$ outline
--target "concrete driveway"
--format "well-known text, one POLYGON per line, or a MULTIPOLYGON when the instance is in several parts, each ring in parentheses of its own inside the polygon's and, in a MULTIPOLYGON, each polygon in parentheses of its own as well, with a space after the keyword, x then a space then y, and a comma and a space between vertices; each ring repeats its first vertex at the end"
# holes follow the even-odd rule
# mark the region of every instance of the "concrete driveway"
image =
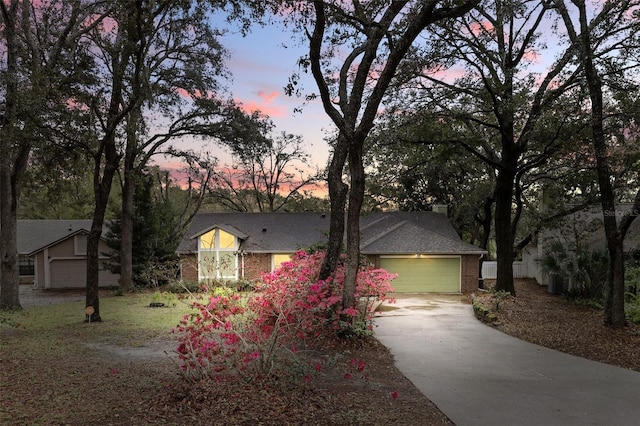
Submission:
POLYGON ((401 295, 396 304, 383 305, 383 315, 376 319, 375 336, 394 354, 396 366, 409 379, 457 425, 640 425, 640 373, 579 358, 515 339, 479 322, 473 315, 471 306, 462 302, 461 296, 437 295, 401 295))

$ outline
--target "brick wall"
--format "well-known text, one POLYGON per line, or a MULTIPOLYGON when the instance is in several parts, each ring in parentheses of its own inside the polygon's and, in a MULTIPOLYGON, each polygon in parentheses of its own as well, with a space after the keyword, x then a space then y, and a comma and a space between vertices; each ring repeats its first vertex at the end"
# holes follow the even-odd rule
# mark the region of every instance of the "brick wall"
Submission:
POLYGON ((186 254, 180 256, 181 268, 181 278, 183 281, 198 282, 197 254, 186 254))
MULTIPOLYGON (((271 269, 271 258, 270 254, 244 254, 244 278, 242 275, 242 265, 241 263, 237 266, 241 269, 239 272, 239 277, 249 280, 255 280, 260 279, 262 272, 269 272, 271 269)), ((181 262, 181 279, 185 281, 189 281, 198 282, 198 273, 197 254, 185 254, 180 256, 181 262)), ((242 258, 239 258, 239 263, 242 262, 242 258)))
POLYGON ((461 258, 461 293, 469 293, 478 290, 479 268, 479 255, 463 255, 461 258))
MULTIPOLYGON (((463 255, 461 258, 461 293, 468 293, 478 289, 479 266, 479 259, 477 255, 463 255)), ((269 272, 271 269, 271 255, 262 253, 250 253, 244 255, 244 279, 251 280, 256 280, 260 278, 262 272, 269 272)), ((181 275, 183 280, 188 281, 198 281, 197 260, 197 254, 181 255, 181 275)), ((378 255, 369 255, 368 260, 372 262, 377 268, 380 264, 380 260, 378 255)), ((242 270, 238 275, 242 278, 242 270)), ((242 263, 242 257, 238 260, 242 263)), ((241 263, 238 267, 242 268, 241 263)))
MULTIPOLYGON (((262 272, 271 272, 271 255, 262 253, 249 253, 244 255, 244 279, 251 280, 256 280, 260 279, 262 272)), ((242 278, 242 271, 240 271, 239 277, 242 278)))

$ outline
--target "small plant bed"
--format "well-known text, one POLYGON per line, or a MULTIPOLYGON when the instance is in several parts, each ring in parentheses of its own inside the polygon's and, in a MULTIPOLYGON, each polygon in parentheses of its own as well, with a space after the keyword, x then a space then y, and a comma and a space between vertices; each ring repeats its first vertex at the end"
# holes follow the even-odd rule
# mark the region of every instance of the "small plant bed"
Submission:
POLYGON ((529 342, 592 360, 634 370, 640 372, 640 325, 629 322, 627 326, 620 329, 612 329, 604 325, 603 312, 594 305, 569 301, 565 297, 548 293, 547 288, 539 285, 533 280, 516 280, 515 286, 516 292, 515 298, 509 295, 496 297, 496 293, 492 291, 493 281, 486 282, 488 291, 476 294, 473 302, 476 315, 479 309, 485 315, 493 318, 490 322, 492 326, 505 333, 529 342))

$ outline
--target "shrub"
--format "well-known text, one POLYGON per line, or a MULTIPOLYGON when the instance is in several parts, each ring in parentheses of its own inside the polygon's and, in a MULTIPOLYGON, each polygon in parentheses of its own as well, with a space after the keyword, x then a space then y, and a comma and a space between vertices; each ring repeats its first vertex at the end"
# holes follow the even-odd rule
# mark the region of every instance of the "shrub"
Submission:
POLYGON ((324 281, 317 279, 324 253, 298 251, 289 262, 284 262, 278 270, 268 274, 264 274, 253 295, 227 294, 211 295, 206 303, 196 303, 197 312, 184 317, 177 329, 179 346, 177 350, 185 377, 191 381, 219 373, 238 374, 248 380, 271 377, 277 372, 286 375, 287 366, 298 363, 297 355, 300 350, 316 341, 334 338, 347 324, 362 335, 370 333, 373 313, 368 307, 370 299, 386 300, 387 294, 393 290, 389 282, 396 277, 383 270, 363 266, 359 272, 356 290, 356 299, 363 302, 346 308, 341 307, 344 266, 339 267, 334 277, 324 281))
POLYGON ((179 294, 182 293, 201 293, 203 290, 202 285, 195 281, 176 281, 167 285, 165 289, 167 292, 179 294))
POLYGON ((635 294, 631 293, 626 293, 625 312, 627 319, 631 322, 636 324, 640 324, 640 297, 635 294))
POLYGON ((166 291, 156 291, 151 296, 152 302, 151 300, 150 306, 154 306, 159 307, 157 306, 175 307, 178 300, 176 294, 166 291))
POLYGON ((608 257, 605 251, 592 251, 579 247, 569 247, 566 242, 555 240, 550 243, 548 252, 538 260, 542 271, 545 276, 556 275, 568 286, 564 289, 570 299, 580 298, 593 299, 602 299, 608 266, 608 257))
POLYGON ((634 265, 628 261, 629 265, 625 267, 625 286, 627 293, 630 293, 636 295, 640 294, 640 266, 634 265))

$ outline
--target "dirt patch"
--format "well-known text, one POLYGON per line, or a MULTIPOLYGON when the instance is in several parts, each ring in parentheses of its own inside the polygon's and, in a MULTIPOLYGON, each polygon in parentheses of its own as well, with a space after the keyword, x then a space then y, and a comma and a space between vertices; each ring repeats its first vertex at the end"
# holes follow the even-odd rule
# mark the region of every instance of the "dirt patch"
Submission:
POLYGON ((178 358, 175 352, 175 341, 159 340, 157 341, 148 341, 140 346, 125 346, 96 342, 90 342, 84 343, 84 346, 93 352, 100 352, 111 356, 124 358, 129 360, 136 359, 140 359, 146 361, 153 359, 160 359, 177 361, 178 358))
POLYGON ((192 384, 185 383, 178 374, 178 367, 161 349, 162 342, 137 349, 92 343, 63 357, 31 359, 25 354, 0 358, 3 383, 0 387, 0 399, 3 407, 0 423, 4 425, 40 424, 45 425, 121 424, 240 425, 301 425, 381 424, 414 425, 419 418, 421 424, 438 425, 452 425, 450 421, 395 368, 392 357, 384 347, 372 341, 371 345, 354 345, 330 349, 320 355, 340 359, 333 367, 325 369, 308 381, 251 383, 234 380, 207 380, 192 384), (361 374, 348 376, 350 359, 361 361, 367 365, 361 374))
POLYGON ((19 294, 21 306, 24 308, 74 302, 85 300, 85 289, 54 290, 40 289, 33 289, 31 285, 21 285, 19 289, 19 294))
MULTIPOLYGON (((97 324, 82 323, 82 316, 71 315, 64 328, 45 328, 40 333, 28 328, 2 326, 0 351, 0 425, 82 425, 86 424, 125 425, 292 425, 311 424, 315 425, 374 424, 415 425, 418 418, 420 424, 451 425, 450 420, 397 369, 388 350, 374 339, 361 343, 350 341, 324 346, 312 353, 312 358, 326 361, 320 371, 313 371, 308 378, 279 378, 261 383, 250 383, 236 379, 211 379, 192 384, 182 379, 173 351, 178 344, 167 331, 162 338, 133 339, 119 334, 115 323, 128 321, 125 314, 97 324), (354 370, 352 360, 364 366, 363 371, 354 370)), ((32 293, 41 298, 34 302, 46 305, 85 299, 77 292, 32 293)), ((140 310, 140 304, 128 304, 126 295, 122 304, 140 310)), ((145 308, 150 313, 166 312, 159 309, 145 308)))

